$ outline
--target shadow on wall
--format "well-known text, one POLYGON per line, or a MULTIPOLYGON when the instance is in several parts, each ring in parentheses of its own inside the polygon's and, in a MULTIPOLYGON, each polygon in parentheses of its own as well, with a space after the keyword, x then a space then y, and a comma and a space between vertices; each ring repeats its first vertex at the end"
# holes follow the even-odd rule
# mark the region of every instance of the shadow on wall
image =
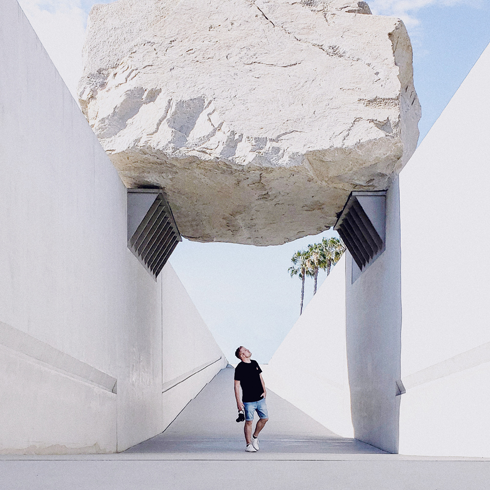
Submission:
POLYGON ((399 413, 400 399, 397 395, 397 382, 401 377, 401 328, 402 320, 401 299, 399 186, 397 178, 388 191, 386 198, 386 227, 385 250, 378 258, 364 269, 360 276, 353 275, 354 262, 350 254, 346 252, 346 327, 348 370, 351 395, 352 416, 355 438, 391 453, 397 453, 399 445, 399 413))
POLYGON ((398 181, 394 181, 386 196, 386 230, 384 251, 360 273, 352 274, 353 260, 348 251, 316 294, 272 358, 266 370, 268 382, 273 390, 334 432, 345 437, 354 437, 390 453, 398 453, 398 423, 400 399, 397 395, 397 382, 400 378, 401 344, 400 241, 399 196, 398 181))

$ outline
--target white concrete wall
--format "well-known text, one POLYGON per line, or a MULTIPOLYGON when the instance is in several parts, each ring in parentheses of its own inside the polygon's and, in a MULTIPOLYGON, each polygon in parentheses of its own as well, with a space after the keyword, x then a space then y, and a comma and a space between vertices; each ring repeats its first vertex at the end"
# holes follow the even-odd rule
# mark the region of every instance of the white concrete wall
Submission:
POLYGON ((355 438, 395 454, 398 450, 399 399, 396 395, 396 381, 400 379, 400 356, 401 316, 399 190, 397 179, 388 190, 386 202, 386 230, 385 251, 352 282, 352 271, 353 261, 350 254, 346 252, 346 327, 349 380, 351 395, 352 416, 355 438))
POLYGON ((264 367, 264 378, 268 387, 335 433, 345 437, 353 437, 347 367, 345 320, 345 260, 343 257, 319 289, 271 359, 268 365, 264 367))
POLYGON ((1 396, 0 418, 6 422, 0 427, 0 452, 107 452, 124 449, 158 433, 221 366, 218 362, 179 384, 189 387, 185 395, 172 399, 162 393, 167 376, 182 376, 223 355, 189 305, 190 300, 169 265, 157 283, 126 247, 126 190, 15 0, 3 0, 0 5, 0 131, 2 138, 0 150, 0 373, 1 396), (185 351, 185 361, 169 371, 169 363, 176 362, 176 349, 185 351), (174 290, 171 302, 161 299, 174 290), (195 338, 206 338, 205 348, 195 338))
POLYGON ((163 422, 164 428, 174 419, 186 404, 200 392, 204 385, 210 381, 220 370, 226 367, 227 361, 188 295, 184 287, 171 267, 166 266, 162 272, 162 285, 163 323, 165 327, 163 331, 163 363, 162 367, 163 377, 163 403, 165 408, 163 422))
POLYGON ((490 179, 490 162, 488 148, 490 101, 488 94, 488 82, 490 78, 490 49, 488 47, 448 106, 422 143, 401 175, 403 326, 402 335, 402 373, 407 392, 402 396, 400 430, 400 452, 408 454, 466 456, 490 456, 490 418, 488 412, 490 393, 490 307, 489 294, 490 262, 489 245, 490 241, 488 183, 490 179))
POLYGON ((338 264, 332 275, 324 284, 272 358, 266 370, 268 382, 272 389, 333 431, 344 436, 356 438, 392 453, 398 452, 400 398, 397 394, 396 382, 401 379, 401 298, 400 253, 399 187, 397 179, 388 191, 386 201, 386 246, 384 252, 358 276, 352 273, 353 261, 349 252, 345 253, 345 271, 338 264))

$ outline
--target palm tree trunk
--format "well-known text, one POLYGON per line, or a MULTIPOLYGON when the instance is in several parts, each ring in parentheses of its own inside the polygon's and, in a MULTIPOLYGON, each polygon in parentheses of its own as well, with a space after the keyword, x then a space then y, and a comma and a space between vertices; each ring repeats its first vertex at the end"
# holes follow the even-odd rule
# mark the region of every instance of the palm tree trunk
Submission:
POLYGON ((327 271, 327 278, 330 273, 331 267, 332 264, 330 260, 327 265, 326 273, 327 271))
POLYGON ((302 272, 302 285, 301 294, 300 313, 300 317, 301 315, 303 310, 304 296, 305 278, 305 269, 303 269, 302 272))
POLYGON ((317 290, 317 285, 318 279, 319 267, 315 268, 314 279, 314 295, 316 294, 317 290))

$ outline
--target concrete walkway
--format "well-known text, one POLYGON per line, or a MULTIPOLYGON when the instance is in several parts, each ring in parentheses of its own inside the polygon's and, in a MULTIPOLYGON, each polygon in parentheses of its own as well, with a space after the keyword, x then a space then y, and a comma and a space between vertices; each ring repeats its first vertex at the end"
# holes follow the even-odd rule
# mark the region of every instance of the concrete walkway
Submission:
POLYGON ((243 433, 244 423, 236 423, 237 411, 233 390, 233 369, 229 368, 221 371, 213 380, 184 410, 165 432, 128 450, 125 454, 157 454, 166 459, 221 460, 266 460, 331 459, 332 455, 386 454, 383 451, 353 439, 343 438, 333 433, 285 400, 268 390, 267 401, 270 419, 260 436, 261 450, 257 453, 244 453, 245 443, 243 433))
POLYGON ((235 423, 236 411, 233 394, 233 370, 227 369, 221 372, 185 409, 164 433, 140 444, 121 454, 68 456, 0 456, 0 490, 171 490, 261 489, 338 490, 486 490, 490 488, 490 461, 481 459, 426 458, 391 455, 358 441, 337 436, 272 392, 267 393, 270 419, 262 434, 260 452, 251 454, 244 451, 243 424, 235 423))

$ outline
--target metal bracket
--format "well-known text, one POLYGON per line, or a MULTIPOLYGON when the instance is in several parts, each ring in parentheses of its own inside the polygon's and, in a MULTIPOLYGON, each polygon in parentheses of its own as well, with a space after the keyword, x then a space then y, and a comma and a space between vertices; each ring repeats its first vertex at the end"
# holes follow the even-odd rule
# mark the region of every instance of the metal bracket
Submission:
POLYGON ((354 191, 350 195, 342 211, 339 216, 334 228, 338 232, 357 265, 361 271, 383 252, 385 247, 386 221, 386 191, 354 191))
POLYGON ((398 396, 402 395, 406 393, 406 390, 403 383, 401 379, 396 381, 396 396, 398 396))
POLYGON ((174 249, 182 239, 176 224, 170 207, 161 189, 128 189, 127 199, 128 219, 127 233, 128 239, 128 246, 133 253, 147 270, 156 278, 163 268, 174 249))

